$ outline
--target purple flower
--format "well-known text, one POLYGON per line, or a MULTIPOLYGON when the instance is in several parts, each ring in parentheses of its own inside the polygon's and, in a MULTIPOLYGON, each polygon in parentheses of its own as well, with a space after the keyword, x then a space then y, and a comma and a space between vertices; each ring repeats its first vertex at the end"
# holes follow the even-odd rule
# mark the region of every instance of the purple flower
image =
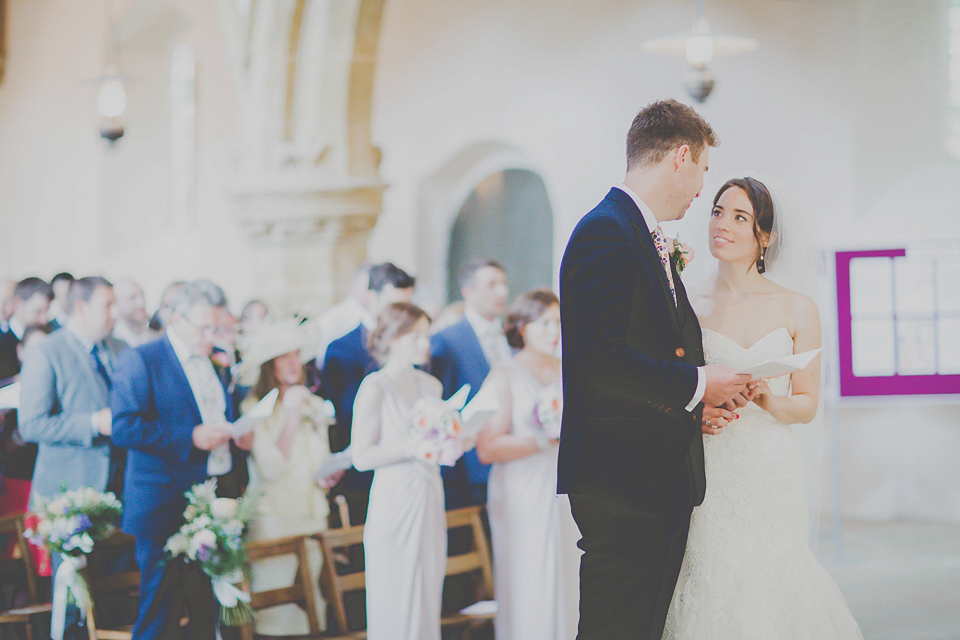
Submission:
POLYGON ((77 527, 74 533, 79 533, 89 529, 92 525, 90 518, 85 514, 79 514, 77 517, 77 527))
POLYGON ((210 559, 211 555, 211 548, 203 546, 198 549, 197 554, 198 559, 202 562, 206 562, 210 559))

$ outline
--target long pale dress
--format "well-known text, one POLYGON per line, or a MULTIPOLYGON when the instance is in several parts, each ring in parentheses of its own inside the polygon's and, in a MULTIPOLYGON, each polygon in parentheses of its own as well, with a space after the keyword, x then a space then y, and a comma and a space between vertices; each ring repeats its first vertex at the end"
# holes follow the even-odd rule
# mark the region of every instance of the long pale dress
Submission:
MULTIPOLYGON (((546 450, 520 459, 493 464, 488 483, 488 513, 492 536, 495 590, 498 609, 495 619, 496 640, 557 640, 565 637, 564 590, 564 546, 562 538, 563 516, 570 518, 568 502, 556 495, 558 446, 551 444, 546 450)), ((502 365, 508 376, 512 399, 512 434, 519 436, 531 436, 542 430, 534 416, 536 401, 544 387, 524 368, 513 359, 502 365)))
MULTIPOLYGON (((359 470, 375 469, 363 539, 365 556, 367 619, 367 633, 370 640, 439 640, 443 582, 446 568, 447 540, 443 489, 439 466, 407 457, 403 443, 404 431, 411 418, 412 407, 382 372, 375 372, 366 377, 362 385, 377 385, 384 392, 377 450, 354 450, 354 462, 359 470)), ((440 396, 431 389, 424 373, 420 383, 421 396, 440 396)), ((358 431, 370 427, 354 420, 354 445, 369 438, 357 438, 358 431)))
MULTIPOLYGON (((808 546, 807 484, 799 442, 792 428, 751 402, 737 411, 741 416, 718 435, 703 435, 707 492, 703 503, 693 511, 686 551, 663 636, 667 640, 862 640, 862 635, 835 583, 817 561, 808 546)), ((707 328, 702 332, 706 363, 720 363, 736 371, 794 352, 794 342, 787 328, 780 327, 746 348, 707 328)), ((789 377, 783 376, 769 381, 771 392, 783 396, 789 394, 789 377)))
MULTIPOLYGON (((279 401, 272 415, 257 427, 249 465, 251 480, 247 495, 255 496, 257 513, 250 525, 250 541, 270 540, 290 536, 312 534, 326 529, 329 507, 324 491, 318 487, 312 476, 329 455, 328 424, 322 399, 312 395, 305 406, 303 418, 293 440, 288 458, 283 455, 277 446, 277 442, 284 429, 285 415, 279 401)), ((286 604, 257 611, 254 628, 259 635, 305 635, 309 633, 307 614, 296 604, 286 604)), ((297 568, 297 558, 285 556, 262 560, 252 564, 252 587, 255 592, 294 585, 297 568)), ((322 561, 319 545, 315 540, 308 540, 308 560, 321 628, 325 628, 326 607, 320 595, 318 584, 322 561)))

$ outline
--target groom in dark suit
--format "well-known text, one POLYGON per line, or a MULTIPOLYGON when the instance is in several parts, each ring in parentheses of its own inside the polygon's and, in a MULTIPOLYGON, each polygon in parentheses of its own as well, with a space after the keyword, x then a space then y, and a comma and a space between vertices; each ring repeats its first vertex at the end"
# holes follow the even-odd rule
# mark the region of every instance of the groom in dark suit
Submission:
POLYGON ((713 129, 692 109, 673 100, 652 103, 637 114, 627 138, 627 171, 623 185, 617 186, 575 227, 562 261, 560 279, 563 351, 564 409, 558 471, 558 492, 569 494, 573 514, 582 534, 579 640, 660 639, 682 561, 692 508, 703 501, 705 486, 701 425, 703 403, 720 405, 743 392, 747 379, 719 365, 704 365, 700 328, 670 255, 658 223, 681 218, 701 189, 708 162, 708 148, 719 144, 713 129))

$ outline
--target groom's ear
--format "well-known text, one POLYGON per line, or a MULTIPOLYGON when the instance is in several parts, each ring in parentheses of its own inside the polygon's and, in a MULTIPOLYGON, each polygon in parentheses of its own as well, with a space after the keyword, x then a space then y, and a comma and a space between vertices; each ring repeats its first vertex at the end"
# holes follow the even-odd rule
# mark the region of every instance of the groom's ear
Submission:
POLYGON ((692 152, 688 144, 682 144, 674 150, 673 158, 675 169, 679 170, 685 159, 692 159, 692 152))

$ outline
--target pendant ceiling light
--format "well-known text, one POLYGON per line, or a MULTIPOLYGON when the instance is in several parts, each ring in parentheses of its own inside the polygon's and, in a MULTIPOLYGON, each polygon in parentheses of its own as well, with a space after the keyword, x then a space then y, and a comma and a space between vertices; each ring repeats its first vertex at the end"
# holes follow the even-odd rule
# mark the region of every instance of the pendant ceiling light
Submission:
POLYGON ((118 37, 114 23, 112 11, 112 0, 107 0, 105 4, 106 8, 106 31, 108 40, 105 59, 104 72, 98 80, 100 87, 97 106, 101 118, 100 135, 112 145, 124 135, 125 129, 122 118, 125 112, 127 104, 127 96, 123 80, 119 68, 119 50, 118 37))
POLYGON ((684 86, 691 97, 699 103, 704 102, 714 88, 715 78, 709 66, 715 56, 733 55, 756 50, 759 45, 755 39, 744 37, 711 35, 708 21, 704 14, 704 0, 695 0, 696 18, 691 32, 647 41, 642 46, 645 51, 657 54, 685 57, 690 67, 684 77, 684 86))

